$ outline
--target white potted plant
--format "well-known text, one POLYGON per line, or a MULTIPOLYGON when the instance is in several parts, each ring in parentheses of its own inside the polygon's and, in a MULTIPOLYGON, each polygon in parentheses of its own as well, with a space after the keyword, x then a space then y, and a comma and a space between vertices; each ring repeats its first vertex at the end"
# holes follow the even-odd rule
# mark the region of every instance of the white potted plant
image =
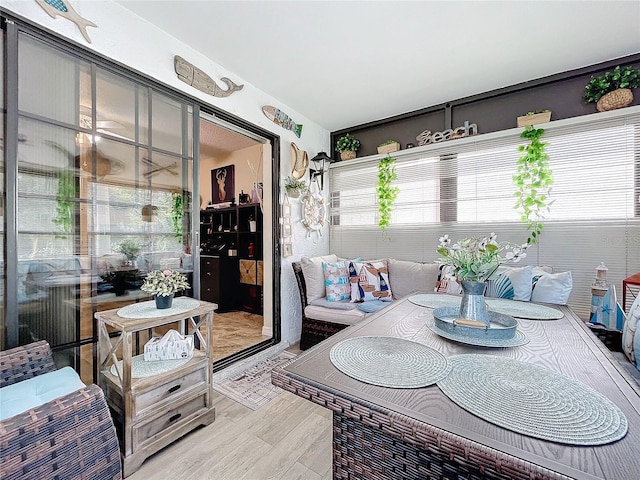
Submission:
POLYGON ((307 190, 307 184, 305 181, 297 179, 291 176, 287 176, 285 183, 285 189, 288 196, 294 198, 298 198, 302 192, 307 190))
POLYGON ((159 309, 164 309, 171 308, 173 298, 178 291, 189 289, 190 286, 185 275, 177 271, 167 270, 149 272, 146 277, 143 284, 140 289, 155 296, 156 306, 159 309))

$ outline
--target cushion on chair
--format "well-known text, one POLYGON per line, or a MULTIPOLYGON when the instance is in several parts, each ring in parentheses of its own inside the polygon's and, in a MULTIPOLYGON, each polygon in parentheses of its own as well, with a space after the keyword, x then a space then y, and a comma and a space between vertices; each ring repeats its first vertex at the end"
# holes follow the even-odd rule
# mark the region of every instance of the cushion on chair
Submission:
POLYGON ((572 290, 572 275, 570 271, 553 274, 544 274, 539 277, 533 289, 531 296, 531 301, 566 305, 572 290))
POLYGON ((322 266, 325 282, 326 300, 329 302, 338 302, 350 298, 350 288, 348 263, 344 261, 339 261, 331 263, 322 262, 322 266))
POLYGON ((353 261, 349 263, 349 270, 351 289, 351 302, 357 302, 378 300, 387 301, 391 301, 393 295, 389 279, 387 260, 375 261, 361 262, 353 261))
POLYGON ((9 418, 77 390, 86 386, 73 368, 69 367, 64 368, 0 388, 0 420, 9 418))
POLYGON ((439 267, 438 263, 423 263, 388 259, 389 281, 392 286, 393 294, 394 298, 402 298, 416 291, 423 292, 433 292, 438 279, 439 267))
POLYGON ((336 255, 331 254, 331 255, 312 257, 302 256, 300 262, 301 268, 303 273, 306 286, 307 302, 310 303, 315 299, 324 297, 326 292, 324 275, 321 262, 332 263, 339 261, 336 255))
POLYGON ((533 267, 531 265, 522 267, 500 267, 488 281, 486 296, 522 301, 530 301, 532 292, 533 267))
POLYGON ((365 313, 356 308, 349 310, 343 310, 333 309, 312 305, 308 305, 304 311, 306 317, 310 319, 321 320, 326 322, 344 325, 352 325, 365 318, 365 313))

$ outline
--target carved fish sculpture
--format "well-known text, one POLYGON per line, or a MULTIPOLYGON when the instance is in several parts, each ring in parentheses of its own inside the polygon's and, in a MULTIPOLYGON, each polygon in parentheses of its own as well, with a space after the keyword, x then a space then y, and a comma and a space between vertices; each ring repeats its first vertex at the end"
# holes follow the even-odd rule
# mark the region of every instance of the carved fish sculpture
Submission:
POLYGON ((177 55, 174 58, 174 69, 179 79, 199 90, 208 94, 218 97, 226 97, 237 91, 241 90, 244 85, 238 85, 225 76, 220 79, 228 86, 227 90, 222 89, 210 76, 181 57, 177 55))
POLYGON ((293 131, 298 138, 300 138, 303 126, 302 124, 298 124, 293 121, 287 114, 280 110, 275 107, 266 105, 262 107, 263 112, 265 116, 278 125, 286 129, 293 131))
POLYGON ((91 44, 91 40, 86 29, 88 26, 97 27, 96 24, 80 16, 69 3, 62 0, 35 0, 54 20, 58 16, 60 16, 75 23, 83 36, 91 44))

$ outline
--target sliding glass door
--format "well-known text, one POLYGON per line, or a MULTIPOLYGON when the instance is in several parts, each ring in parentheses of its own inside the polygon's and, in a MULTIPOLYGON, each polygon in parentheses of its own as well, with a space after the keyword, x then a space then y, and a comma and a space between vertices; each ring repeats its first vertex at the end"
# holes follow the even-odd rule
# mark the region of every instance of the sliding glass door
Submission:
POLYGON ((17 208, 15 257, 6 260, 15 262, 17 277, 15 298, 6 298, 17 303, 17 342, 22 344, 41 339, 47 340, 54 349, 58 366, 70 365, 79 370, 84 381, 90 382, 94 379, 95 312, 149 299, 140 289, 143 277, 149 270, 169 268, 182 271, 192 278, 193 262, 191 251, 193 172, 193 126, 194 106, 149 87, 58 50, 22 32, 18 37, 17 154, 15 163, 17 208))

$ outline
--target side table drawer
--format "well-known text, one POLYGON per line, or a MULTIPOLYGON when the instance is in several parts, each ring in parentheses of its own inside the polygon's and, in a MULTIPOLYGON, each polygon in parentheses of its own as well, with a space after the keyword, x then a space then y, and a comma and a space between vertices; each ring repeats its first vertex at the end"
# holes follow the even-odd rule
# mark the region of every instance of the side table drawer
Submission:
POLYGON ((190 389, 195 386, 199 386, 206 387, 206 366, 179 378, 175 378, 153 389, 136 396, 134 400, 134 417, 146 409, 155 406, 160 402, 173 397, 177 398, 190 389))
POLYGON ((156 440, 158 435, 166 430, 168 435, 170 430, 178 426, 192 415, 200 411, 207 409, 206 399, 208 394, 204 393, 201 395, 190 399, 167 410, 160 416, 132 427, 133 441, 133 450, 135 451, 147 440, 151 439, 156 440))

